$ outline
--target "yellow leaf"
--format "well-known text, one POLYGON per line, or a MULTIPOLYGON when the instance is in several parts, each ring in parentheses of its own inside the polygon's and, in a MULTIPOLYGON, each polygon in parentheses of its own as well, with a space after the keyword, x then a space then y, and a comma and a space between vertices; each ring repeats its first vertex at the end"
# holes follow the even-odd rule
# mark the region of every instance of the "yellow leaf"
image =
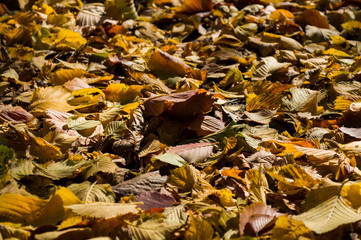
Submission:
POLYGON ((282 100, 283 95, 281 94, 274 94, 264 93, 257 96, 252 97, 249 101, 247 96, 247 100, 246 110, 248 111, 267 110, 274 110, 280 107, 282 100))
POLYGON ((334 108, 332 109, 342 111, 348 110, 350 106, 352 103, 352 101, 344 97, 338 96, 334 102, 334 108))
POLYGON ((70 50, 74 50, 87 43, 86 39, 82 37, 79 33, 75 32, 72 31, 68 29, 62 28, 59 32, 56 39, 55 38, 54 47, 57 50, 65 50, 63 51, 70 50))
POLYGON ((184 238, 184 239, 189 240, 211 240, 213 236, 214 231, 211 224, 207 221, 203 219, 199 219, 193 216, 192 212, 189 212, 189 226, 185 233, 184 238))
POLYGON ((199 175, 199 171, 192 166, 190 165, 185 165, 181 167, 170 171, 170 176, 168 180, 168 184, 178 189, 179 191, 184 192, 188 192, 192 190, 197 180, 197 175, 199 175))
POLYGON ((361 23, 360 21, 352 20, 347 22, 346 22, 341 25, 346 31, 353 32, 359 32, 361 29, 361 23))
POLYGON ((75 107, 68 104, 67 101, 68 98, 71 94, 71 92, 65 88, 61 86, 54 86, 56 87, 37 88, 34 92, 32 96, 29 108, 30 112, 36 116, 45 114, 45 111, 49 109, 65 112, 75 109, 75 107))
POLYGON ((342 189, 341 192, 341 196, 350 203, 353 208, 358 209, 361 205, 361 183, 356 183, 352 184, 345 184, 342 189))
POLYGON ((22 227, 21 224, 6 222, 1 222, 0 225, 0 237, 1 235, 3 239, 18 239, 22 240, 29 239, 31 235, 31 230, 32 232, 33 228, 28 226, 26 227, 22 227))
POLYGON ((217 192, 215 194, 218 198, 222 206, 235 206, 235 200, 233 199, 234 195, 230 189, 229 189, 223 188, 225 189, 217 190, 217 192))
POLYGON ((348 58, 352 56, 342 51, 338 50, 334 48, 330 48, 325 51, 323 51, 323 54, 333 56, 340 57, 344 57, 348 58))
POLYGON ((84 70, 80 69, 60 69, 55 72, 51 74, 50 78, 50 82, 55 85, 62 85, 67 82, 75 78, 80 78, 84 76, 86 72, 84 70))
POLYGON ((251 169, 246 172, 247 187, 248 187, 250 195, 250 200, 253 202, 262 202, 266 203, 266 189, 268 189, 268 182, 263 172, 261 167, 258 168, 260 169, 251 169))
POLYGON ((96 218, 103 218, 107 219, 112 218, 130 213, 138 213, 137 205, 133 203, 114 203, 96 202, 92 202, 94 203, 80 204, 76 204, 67 206, 67 208, 71 209, 75 214, 82 216, 88 216, 96 218))
POLYGON ((71 191, 62 187, 56 191, 54 195, 47 200, 46 200, 31 196, 24 196, 17 194, 9 193, 0 195, 0 216, 3 221, 8 221, 18 223, 22 223, 23 225, 42 226, 40 225, 56 224, 64 218, 65 211, 64 207, 65 205, 79 203, 80 201, 71 191))
POLYGON ((133 111, 132 110, 136 109, 140 104, 139 102, 133 102, 135 103, 130 103, 124 106, 121 110, 126 113, 129 114, 133 111))
POLYGON ((272 231, 272 235, 271 240, 297 240, 301 239, 305 240, 309 239, 310 240, 315 238, 313 233, 310 229, 306 227, 302 221, 298 221, 294 219, 288 217, 284 215, 281 215, 277 220, 275 226, 272 231))
POLYGON ((295 17, 290 11, 283 9, 277 9, 277 10, 272 12, 269 17, 271 19, 277 20, 281 20, 285 18, 293 19, 295 17))
POLYGON ((58 227, 58 230, 61 230, 75 225, 79 224, 83 222, 83 217, 79 216, 76 216, 68 218, 62 222, 61 223, 58 227))
POLYGON ((40 161, 48 161, 54 159, 58 156, 62 154, 60 150, 61 149, 57 147, 52 145, 42 138, 40 137, 33 137, 35 138, 31 138, 30 150, 30 154, 39 158, 40 161))
POLYGON ((83 88, 85 89, 80 89, 72 92, 71 95, 67 98, 67 102, 71 105, 80 107, 84 106, 88 106, 100 103, 104 101, 105 97, 104 93, 99 89, 97 88, 83 88))
POLYGON ((299 189, 305 189, 303 188, 309 189, 316 185, 319 181, 318 179, 315 179, 299 165, 295 164, 290 164, 283 166, 280 168, 275 167, 271 169, 267 169, 266 171, 269 175, 278 180, 278 187, 280 191, 285 191, 285 192, 294 190, 299 189))
POLYGON ((129 86, 123 83, 119 83, 115 84, 109 84, 105 90, 103 90, 105 96, 108 101, 119 102, 124 105, 125 104, 134 102, 139 94, 143 88, 142 86, 137 85, 133 85, 129 86))

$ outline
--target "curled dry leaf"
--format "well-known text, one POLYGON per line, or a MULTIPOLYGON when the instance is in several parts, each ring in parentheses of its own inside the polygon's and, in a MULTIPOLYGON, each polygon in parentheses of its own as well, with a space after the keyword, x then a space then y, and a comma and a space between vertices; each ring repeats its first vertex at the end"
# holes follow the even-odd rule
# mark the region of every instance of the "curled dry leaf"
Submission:
POLYGON ((240 235, 242 236, 246 235, 247 236, 258 236, 266 233, 271 230, 277 219, 280 215, 277 210, 270 207, 262 203, 253 203, 253 204, 243 209, 240 214, 239 221, 239 225, 240 235))
POLYGON ((8 121, 15 124, 24 123, 29 122, 33 117, 33 115, 26 111, 26 110, 19 106, 13 107, 10 105, 0 105, 0 123, 3 123, 8 121))

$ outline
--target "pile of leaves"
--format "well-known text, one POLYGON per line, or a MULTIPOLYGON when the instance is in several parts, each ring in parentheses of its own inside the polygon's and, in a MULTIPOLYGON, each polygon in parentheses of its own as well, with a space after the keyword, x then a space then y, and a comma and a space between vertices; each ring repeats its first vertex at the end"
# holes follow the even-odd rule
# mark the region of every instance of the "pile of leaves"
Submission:
POLYGON ((83 2, 79 0, 4 0, 0 5, 0 234, 3 239, 131 239, 135 240, 166 239, 360 239, 361 229, 361 18, 360 0, 285 0, 156 0, 146 1, 112 0, 83 2))

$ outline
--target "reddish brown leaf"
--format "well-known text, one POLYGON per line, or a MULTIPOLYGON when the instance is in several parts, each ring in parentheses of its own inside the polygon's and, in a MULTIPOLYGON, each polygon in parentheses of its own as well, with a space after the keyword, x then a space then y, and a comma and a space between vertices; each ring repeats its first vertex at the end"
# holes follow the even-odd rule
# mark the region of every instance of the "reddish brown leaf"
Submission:
POLYGON ((8 121, 16 124, 21 123, 25 123, 30 121, 33 117, 33 115, 28 112, 22 108, 23 107, 17 106, 13 107, 9 105, 0 105, 0 123, 5 123, 3 122, 8 121))
POLYGON ((211 94, 204 90, 191 90, 185 92, 153 97, 148 99, 144 103, 146 110, 151 116, 158 116, 164 113, 171 117, 175 119, 182 120, 190 120, 198 115, 206 113, 210 111, 213 105, 216 100, 211 94))
POLYGON ((149 210, 152 208, 162 208, 169 207, 173 206, 176 202, 174 198, 169 194, 166 194, 154 191, 150 191, 148 192, 144 192, 139 195, 136 196, 136 201, 139 202, 143 202, 143 205, 139 205, 140 208, 144 210, 149 210))
POLYGON ((271 230, 276 220, 280 214, 277 210, 270 207, 261 203, 253 203, 253 204, 243 209, 240 214, 239 227, 241 236, 259 236, 266 233, 271 230))

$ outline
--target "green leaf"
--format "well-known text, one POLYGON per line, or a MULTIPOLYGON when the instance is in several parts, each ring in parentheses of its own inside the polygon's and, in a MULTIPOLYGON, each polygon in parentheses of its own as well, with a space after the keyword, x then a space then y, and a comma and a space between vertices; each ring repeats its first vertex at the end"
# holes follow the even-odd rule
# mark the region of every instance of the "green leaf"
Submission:
POLYGON ((10 159, 14 161, 16 159, 16 155, 14 150, 13 149, 3 145, 0 145, 0 178, 7 170, 10 159))
POLYGON ((186 164, 187 164, 187 161, 185 160, 177 154, 173 153, 166 153, 161 155, 153 157, 154 160, 158 160, 162 162, 170 164, 176 166, 181 167, 186 164))

